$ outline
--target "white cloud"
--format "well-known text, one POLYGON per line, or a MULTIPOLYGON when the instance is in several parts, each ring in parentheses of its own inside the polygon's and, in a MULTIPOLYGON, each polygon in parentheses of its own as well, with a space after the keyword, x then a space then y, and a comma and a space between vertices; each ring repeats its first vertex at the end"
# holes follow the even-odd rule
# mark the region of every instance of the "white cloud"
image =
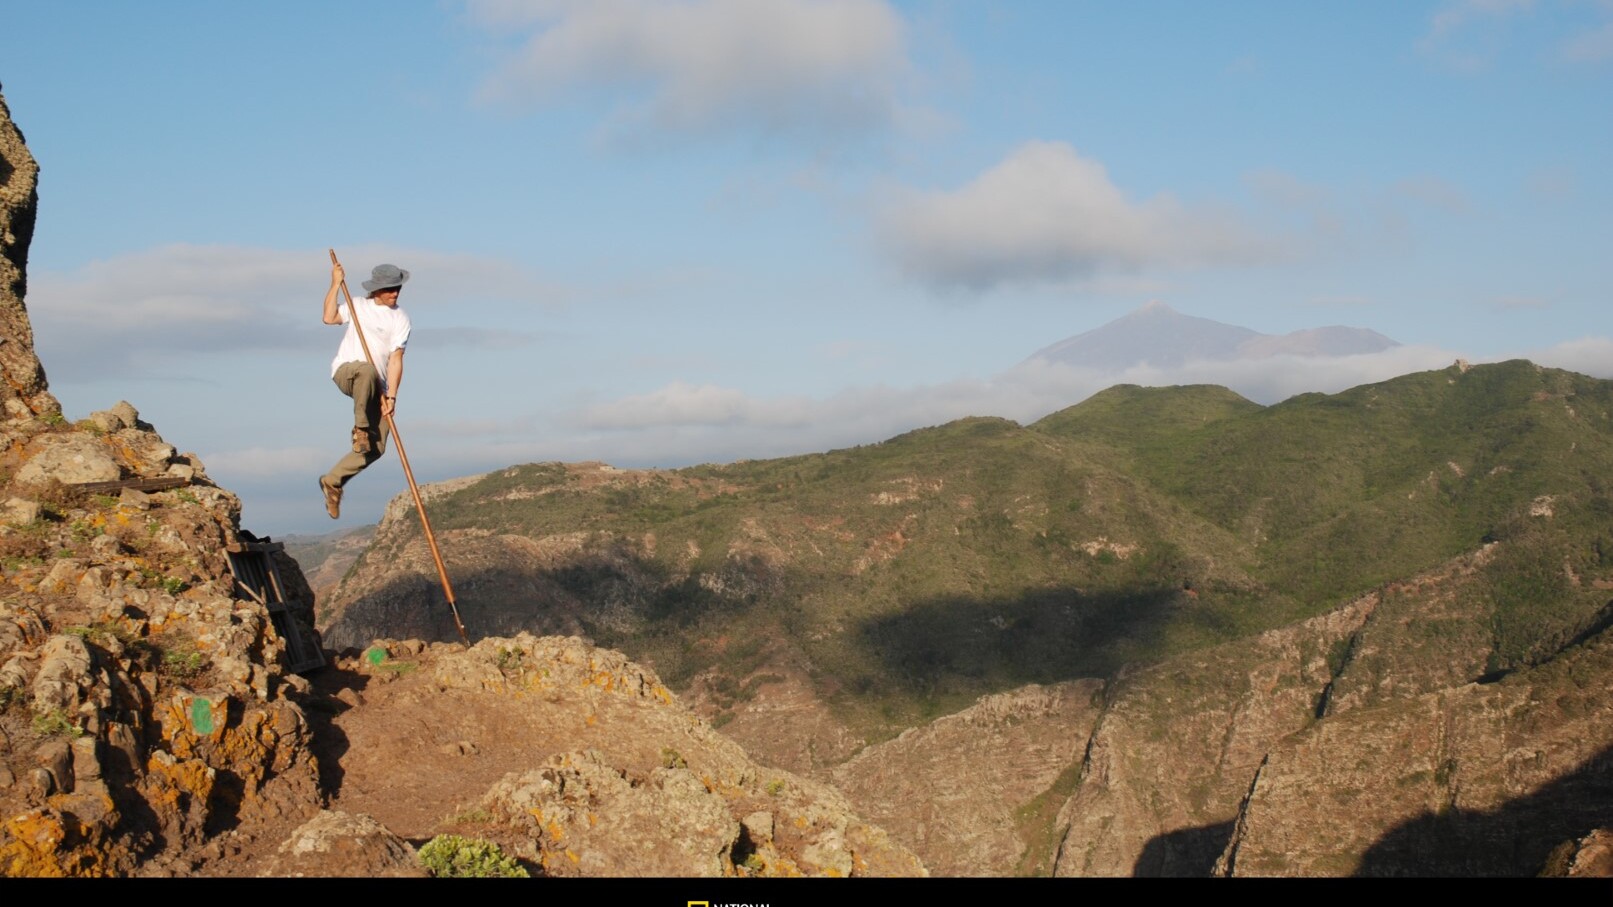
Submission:
POLYGON ((484 99, 518 102, 547 102, 572 92, 603 92, 615 102, 615 115, 631 132, 649 128, 686 132, 736 128, 786 134, 831 134, 889 125, 898 117, 897 90, 908 69, 903 20, 884 0, 475 0, 469 5, 473 20, 496 32, 533 33, 481 86, 484 99))
MULTIPOLYGON (((195 357, 260 351, 327 350, 318 311, 331 267, 328 250, 292 250, 180 244, 144 250, 90 263, 72 272, 31 271, 27 303, 39 354, 52 381, 118 372, 132 377, 184 371, 184 363, 195 357)), ((477 257, 392 247, 364 246, 338 251, 349 271, 349 289, 360 294, 371 262, 400 262, 413 273, 404 296, 408 307, 441 305, 464 299, 509 299, 542 305, 554 304, 567 295, 508 262, 477 257)), ((507 346, 521 338, 480 336, 472 329, 442 328, 451 340, 462 345, 479 341, 507 346)))
POLYGON ((202 456, 203 463, 210 476, 228 486, 230 480, 257 480, 320 474, 342 454, 336 445, 332 444, 324 448, 305 446, 282 448, 255 447, 246 449, 211 452, 202 456))
POLYGON ((1613 378, 1613 339, 1602 337, 1587 337, 1558 344, 1551 347, 1534 351, 1524 356, 1537 364, 1573 371, 1599 378, 1613 378))
POLYGON ((1580 34, 1566 41, 1563 47, 1563 57, 1574 62, 1597 62, 1613 59, 1613 23, 1607 23, 1598 28, 1580 34))
POLYGON ((675 382, 652 392, 586 408, 578 416, 579 424, 592 429, 640 428, 645 426, 688 425, 710 426, 740 424, 801 425, 811 405, 802 398, 779 398, 764 405, 737 390, 709 385, 693 385, 675 382))
POLYGON ((1485 71, 1501 53, 1511 37, 1510 21, 1516 16, 1531 13, 1536 5, 1535 0, 1452 0, 1436 11, 1430 19, 1429 30, 1415 45, 1418 51, 1451 71, 1470 74, 1485 71))
POLYGON ((1433 15, 1430 26, 1430 37, 1435 38, 1443 37, 1476 20, 1503 17, 1517 12, 1530 10, 1534 5, 1534 0, 1457 0, 1446 4, 1433 15))
POLYGON ((1460 187, 1439 177, 1425 176, 1403 179, 1390 186, 1391 195, 1411 200, 1448 213, 1457 214, 1467 214, 1472 208, 1467 196, 1460 187))
POLYGON ((968 184, 954 191, 899 191, 885 203, 879 217, 880 238, 891 255, 911 276, 935 285, 985 289, 998 284, 1023 281, 1044 282, 1093 277, 1110 270, 1129 271, 1158 266, 1208 264, 1257 260, 1274 251, 1226 213, 1189 209, 1166 193, 1135 203, 1111 182, 1103 165, 1058 142, 1030 142, 968 184))

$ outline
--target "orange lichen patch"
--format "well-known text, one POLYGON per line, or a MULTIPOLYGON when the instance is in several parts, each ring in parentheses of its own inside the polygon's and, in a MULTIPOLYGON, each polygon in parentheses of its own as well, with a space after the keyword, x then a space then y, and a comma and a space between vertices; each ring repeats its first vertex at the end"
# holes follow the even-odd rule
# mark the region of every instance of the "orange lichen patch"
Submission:
POLYGON ((545 829, 550 838, 557 842, 561 841, 564 836, 564 830, 558 820, 551 820, 545 829))
POLYGON ((154 810, 160 813, 184 813, 187 802, 205 803, 211 795, 216 778, 215 772, 202 761, 194 759, 178 761, 155 756, 147 761, 147 774, 142 783, 146 798, 154 810))
POLYGON ((60 878, 69 875, 59 859, 59 852, 69 833, 63 825, 62 818, 41 810, 34 810, 11 818, 6 823, 5 828, 9 840, 0 849, 0 874, 10 877, 39 877, 60 878))
POLYGON ((101 837, 93 826, 87 826, 72 815, 49 809, 36 809, 8 819, 5 824, 6 842, 0 846, 0 875, 11 877, 60 878, 67 877, 109 877, 117 872, 111 862, 112 852, 96 839, 101 837))

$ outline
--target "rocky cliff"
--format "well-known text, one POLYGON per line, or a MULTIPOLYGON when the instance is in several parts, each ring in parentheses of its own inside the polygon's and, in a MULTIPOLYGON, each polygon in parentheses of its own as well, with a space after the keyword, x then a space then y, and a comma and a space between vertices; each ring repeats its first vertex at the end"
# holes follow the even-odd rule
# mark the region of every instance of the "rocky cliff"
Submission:
POLYGON ((34 351, 31 328, 24 303, 27 289, 26 263, 36 221, 38 197, 38 166, 13 121, 3 99, 0 95, 0 380, 0 413, 8 423, 61 413, 58 402, 48 392, 44 371, 34 351))

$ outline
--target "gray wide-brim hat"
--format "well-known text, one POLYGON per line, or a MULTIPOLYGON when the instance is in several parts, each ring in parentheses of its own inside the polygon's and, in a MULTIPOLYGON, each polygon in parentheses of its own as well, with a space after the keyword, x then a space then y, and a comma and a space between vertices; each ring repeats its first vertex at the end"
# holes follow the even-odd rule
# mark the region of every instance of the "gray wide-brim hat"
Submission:
POLYGON ((380 264, 373 269, 371 279, 363 281, 362 285, 367 292, 372 293, 381 290, 396 287, 400 287, 409 279, 410 275, 408 271, 391 264, 380 264))

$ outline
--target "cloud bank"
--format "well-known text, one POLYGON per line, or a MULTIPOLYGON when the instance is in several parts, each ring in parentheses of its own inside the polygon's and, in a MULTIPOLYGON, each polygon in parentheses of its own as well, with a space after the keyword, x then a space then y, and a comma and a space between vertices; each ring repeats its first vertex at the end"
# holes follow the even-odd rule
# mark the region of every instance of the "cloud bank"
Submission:
POLYGON ((736 130, 797 135, 837 134, 889 125, 898 116, 897 86, 908 70, 903 21, 890 5, 880 0, 485 0, 470 3, 471 20, 493 32, 531 35, 480 87, 483 99, 521 104, 550 102, 572 93, 606 93, 619 124, 630 131, 650 129, 685 133, 736 130))
MULTIPOLYGON (((176 244, 135 252, 91 263, 74 272, 31 272, 27 301, 40 356, 53 383, 109 375, 146 376, 183 370, 184 363, 207 357, 263 352, 327 352, 331 342, 319 320, 318 309, 328 283, 329 250, 293 250, 176 244)), ((415 249, 364 246, 338 252, 349 271, 348 288, 360 294, 372 263, 401 262, 415 274, 407 291, 423 305, 464 298, 526 301, 534 305, 555 305, 565 293, 508 262, 415 249)), ((441 328, 453 345, 507 347, 531 340, 517 332, 494 333, 470 328, 441 328)))

